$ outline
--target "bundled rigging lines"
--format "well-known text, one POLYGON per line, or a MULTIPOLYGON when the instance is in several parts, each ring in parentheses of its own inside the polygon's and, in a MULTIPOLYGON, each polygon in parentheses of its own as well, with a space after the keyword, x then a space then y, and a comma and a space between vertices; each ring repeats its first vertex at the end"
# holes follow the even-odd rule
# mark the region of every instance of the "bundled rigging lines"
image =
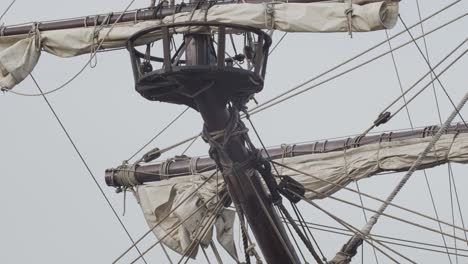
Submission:
MULTIPOLYGON (((251 114, 254 114, 267 109, 277 104, 311 89, 310 87, 306 89, 294 94, 289 96, 285 99, 285 98, 281 99, 282 97, 299 89, 305 85, 329 73, 333 72, 333 71, 367 53, 383 44, 378 44, 380 45, 374 47, 359 55, 334 68, 303 84, 299 86, 287 91, 287 92, 252 109, 251 114)), ((102 41, 96 50, 92 55, 90 59, 86 65, 71 79, 63 85, 57 88, 50 91, 43 93, 41 89, 39 94, 22 94, 12 91, 12 92, 20 95, 29 96, 43 96, 46 101, 49 105, 49 106, 56 116, 57 120, 61 123, 57 115, 55 113, 52 107, 47 100, 45 96, 47 94, 52 93, 61 89, 65 87, 81 74, 88 65, 89 65, 99 49, 100 45, 102 45, 102 41)), ((416 38, 412 37, 412 41, 405 44, 394 49, 390 48, 390 52, 388 52, 354 68, 352 70, 356 69, 365 65, 373 61, 390 53, 393 57, 393 51, 397 50, 402 47, 407 45, 412 42, 416 43, 416 39, 424 38, 428 35, 460 19, 465 18, 466 14, 461 15, 463 16, 458 17, 439 27, 433 30, 426 33, 423 32, 422 35, 416 38)), ((140 153, 143 149, 149 145, 160 135, 165 131, 189 109, 187 108, 179 115, 167 126, 160 132, 151 140, 146 144, 129 159, 131 159, 140 153)), ((456 1, 451 4, 443 9, 430 16, 416 24, 411 27, 412 28, 419 24, 421 27, 423 22, 436 15, 457 3, 461 1, 456 1)), ((438 79, 438 75, 433 71, 437 67, 432 68, 428 60, 427 59, 431 72, 430 70, 431 79, 435 74, 436 81, 441 82, 438 79)), ((87 166, 84 160, 70 137, 69 136, 70 142, 74 145, 75 149, 80 156, 85 166, 87 166)), ((341 73, 326 81, 325 82, 341 76, 351 71, 346 71, 341 73)), ((354 228, 351 228, 354 234, 359 234, 358 230, 354 228)), ((386 40, 390 43, 390 40, 403 33, 400 33, 386 40)), ((286 35, 286 33, 280 40, 277 44, 278 46, 286 35)), ((431 80, 433 81, 429 83, 428 86, 432 84, 434 87, 434 79, 431 80)), ((141 257, 148 252, 151 248, 139 256, 141 257)), ((406 107, 410 101, 405 103, 403 107, 408 108, 406 107)), ((372 243, 373 239, 369 239, 368 243, 372 243)), ((88 169, 94 179, 94 176, 88 167, 88 169)), ((135 247, 138 242, 132 242, 135 247)), ((68 134, 62 124, 61 124, 64 131, 68 134)), ((322 83, 312 87, 316 87, 324 83, 323 81, 322 83)), ((351 226, 348 224, 344 224, 349 228, 351 226)), ((193 143, 198 137, 193 138, 193 143)), ((458 47, 461 47, 466 41, 465 41, 458 47)), ((12 6, 15 1, 13 1, 9 8, 12 6)), ((362 204, 362 209, 366 210, 362 204)), ((453 223, 453 227, 455 228, 455 223, 453 223)), ((33 77, 33 81, 37 84, 33 77)), ((403 99, 406 100, 403 94, 403 99)), ((426 54, 427 52, 427 45, 426 47, 426 54)), ((400 89, 401 87, 401 80, 400 82, 400 89)), ((466 236, 466 230, 464 230, 465 234, 466 236)), ((131 4, 126 8, 128 9, 131 4)), ((409 31, 408 27, 407 29, 408 33, 409 31)), ((450 66, 453 65, 454 61, 450 66)), ((463 55, 467 52, 465 51, 463 55)), ((439 75, 443 73, 442 71, 439 75)), ((439 84, 443 87, 441 83, 439 84)), ((38 86, 39 90, 41 88, 38 86)), ((409 110, 407 114, 409 115, 409 110)), ((111 207, 113 206, 109 203, 111 207)), ((460 204, 457 205, 460 207, 460 204)), ((382 254, 386 255, 385 253, 382 254)), ((187 254, 190 255, 190 253, 187 254)))

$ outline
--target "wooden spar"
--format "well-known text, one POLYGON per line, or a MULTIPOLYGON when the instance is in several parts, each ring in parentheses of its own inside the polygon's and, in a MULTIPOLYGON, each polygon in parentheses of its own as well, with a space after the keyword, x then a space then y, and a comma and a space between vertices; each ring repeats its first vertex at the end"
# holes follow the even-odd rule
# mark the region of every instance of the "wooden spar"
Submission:
MULTIPOLYGON (((357 137, 331 141, 326 141, 304 144, 292 145, 288 145, 281 148, 274 148, 267 150, 272 159, 279 159, 283 157, 291 157, 311 154, 337 151, 341 151, 345 148, 352 148, 375 143, 382 141, 388 141, 403 140, 415 138, 422 138, 432 136, 437 132, 439 126, 430 126, 423 129, 411 131, 388 133, 363 137, 357 137)), ((212 170, 215 165, 214 161, 209 158, 179 158, 166 165, 166 173, 161 170, 162 164, 143 165, 136 168, 136 177, 139 182, 144 183, 158 181, 162 180, 160 174, 167 174, 164 179, 168 177, 178 177, 190 175, 193 169, 198 172, 212 170)), ((108 169, 105 174, 107 185, 117 187, 121 185, 113 177, 115 169, 108 169)), ((447 130, 447 134, 468 133, 468 128, 460 124, 452 126, 447 130)))
MULTIPOLYGON (((112 24, 116 22, 120 23, 136 21, 141 21, 159 19, 172 15, 176 13, 193 11, 193 10, 197 5, 196 3, 191 3, 172 6, 167 6, 139 9, 127 12, 122 15, 122 12, 112 13, 109 18, 109 14, 92 15, 79 18, 66 19, 58 21, 33 22, 28 25, 12 26, 7 26, 2 28, 3 32, 1 36, 9 36, 27 34, 31 31, 32 25, 38 25, 38 29, 41 31, 46 31, 66 29, 79 28, 93 26, 96 24, 99 25, 103 23, 112 24)), ((265 0, 246 0, 242 2, 236 1, 216 2, 214 5, 235 4, 240 3, 266 3, 271 1, 265 0)), ((287 3, 304 3, 329 2, 329 0, 291 0, 287 3)), ((376 2, 376 0, 354 0, 353 3, 360 5, 372 2, 376 2)), ((213 3, 208 1, 203 4, 198 5, 199 9, 207 8, 213 5, 213 3)))

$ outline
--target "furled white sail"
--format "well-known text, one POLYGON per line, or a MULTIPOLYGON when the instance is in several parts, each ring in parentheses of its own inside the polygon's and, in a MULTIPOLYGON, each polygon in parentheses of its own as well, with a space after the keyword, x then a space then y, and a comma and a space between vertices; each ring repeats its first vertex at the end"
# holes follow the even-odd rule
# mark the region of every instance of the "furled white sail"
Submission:
MULTIPOLYGON (((312 191, 307 191, 305 197, 312 199, 323 199, 338 191, 351 182, 377 175, 381 172, 388 171, 405 171, 411 166, 433 137, 426 137, 366 145, 361 147, 335 152, 307 155, 283 159, 278 162, 305 173, 309 176, 285 169, 279 173, 290 176, 312 191)), ((211 213, 216 200, 212 201, 206 206, 202 205, 216 194, 223 186, 222 175, 218 177, 214 177, 204 185, 189 199, 185 202, 161 224, 155 228, 153 232, 159 239, 166 235, 178 224, 182 223, 188 215, 201 207, 200 212, 190 218, 166 238, 162 241, 177 252, 183 253, 196 232, 204 214, 211 213)), ((142 208, 149 227, 153 227, 179 205, 182 200, 190 194, 206 180, 214 171, 210 171, 202 174, 173 178, 159 182, 138 186, 136 194, 142 208)), ((449 162, 468 164, 468 134, 443 135, 431 153, 427 155, 420 169, 434 167, 449 162)), ((216 225, 218 233, 218 240, 235 258, 235 250, 232 238, 232 216, 226 217, 230 212, 227 208, 218 213, 216 225)), ((208 242, 211 238, 211 232, 203 240, 208 242)))
POLYGON ((138 31, 158 25, 182 22, 199 21, 229 23, 250 26, 262 29, 273 29, 290 32, 345 32, 351 29, 354 32, 364 32, 391 28, 396 24, 398 12, 398 2, 386 1, 375 2, 362 5, 353 4, 351 10, 349 3, 324 2, 320 3, 288 3, 276 2, 264 4, 240 4, 216 5, 207 10, 198 10, 194 12, 178 13, 160 20, 125 23, 117 24, 111 31, 111 25, 91 25, 86 28, 80 28, 40 32, 33 27, 30 34, 14 36, 0 36, 0 89, 10 89, 25 79, 34 68, 37 63, 42 50, 61 57, 71 57, 93 52, 102 41, 101 49, 124 47, 128 38, 138 31))

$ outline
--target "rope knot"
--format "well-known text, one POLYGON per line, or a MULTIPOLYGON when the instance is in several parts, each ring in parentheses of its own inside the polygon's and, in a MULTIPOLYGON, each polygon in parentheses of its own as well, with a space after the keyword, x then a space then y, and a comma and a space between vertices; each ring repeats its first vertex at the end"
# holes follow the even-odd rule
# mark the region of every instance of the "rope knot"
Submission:
POLYGON ((4 34, 6 27, 4 23, 0 24, 0 37, 3 37, 4 35, 4 34))
POLYGON ((352 38, 352 19, 354 10, 353 8, 353 4, 352 0, 349 0, 349 9, 348 7, 345 11, 345 14, 347 18, 348 26, 348 32, 351 38, 352 38))

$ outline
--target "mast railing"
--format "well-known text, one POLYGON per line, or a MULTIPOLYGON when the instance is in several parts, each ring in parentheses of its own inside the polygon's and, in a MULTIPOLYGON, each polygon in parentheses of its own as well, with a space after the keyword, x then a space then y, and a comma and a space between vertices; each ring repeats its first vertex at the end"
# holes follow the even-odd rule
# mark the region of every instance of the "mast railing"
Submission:
POLYGON ((217 92, 220 102, 234 101, 240 98, 249 98, 252 94, 260 92, 263 88, 263 84, 266 72, 268 52, 272 42, 270 37, 260 29, 246 26, 224 23, 190 22, 161 25, 143 30, 130 37, 127 43, 127 48, 130 54, 132 67, 137 91, 146 99, 188 105, 197 110, 194 98, 205 91, 223 82, 222 91, 217 92), (218 46, 210 44, 211 54, 216 58, 208 64, 187 65, 187 59, 183 59, 189 46, 193 44, 193 39, 203 34, 218 46), (227 53, 226 37, 231 37, 234 46, 234 38, 242 37, 246 39, 248 34, 252 42, 245 44, 241 53, 231 56, 227 53), (171 45, 175 46, 177 35, 184 35, 182 43, 176 48, 171 49, 171 45), (152 55, 152 47, 162 47, 162 55, 158 56, 152 55), (137 47, 146 45, 146 52, 139 51, 137 47), (245 61, 248 65, 241 66, 245 61))

